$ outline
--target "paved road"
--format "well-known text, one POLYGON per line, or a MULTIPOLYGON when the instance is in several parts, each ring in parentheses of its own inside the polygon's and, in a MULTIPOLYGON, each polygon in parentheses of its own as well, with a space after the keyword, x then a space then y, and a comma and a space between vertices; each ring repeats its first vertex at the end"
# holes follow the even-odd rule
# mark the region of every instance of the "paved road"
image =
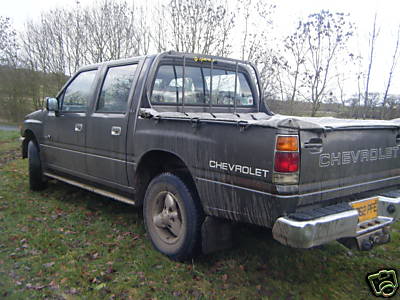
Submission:
POLYGON ((17 131, 20 129, 17 126, 7 125, 0 124, 0 130, 11 131, 17 131))

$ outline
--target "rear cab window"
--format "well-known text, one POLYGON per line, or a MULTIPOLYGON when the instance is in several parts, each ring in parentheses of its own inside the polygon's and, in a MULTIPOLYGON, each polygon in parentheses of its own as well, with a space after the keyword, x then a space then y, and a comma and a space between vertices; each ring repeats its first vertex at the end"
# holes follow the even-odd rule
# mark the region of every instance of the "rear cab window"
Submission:
POLYGON ((232 69, 219 67, 214 65, 212 71, 209 65, 185 65, 184 83, 183 80, 183 66, 172 64, 161 64, 156 73, 151 92, 151 104, 156 105, 182 105, 183 87, 184 85, 184 104, 190 106, 209 106, 212 98, 211 106, 216 106, 225 107, 234 106, 235 98, 237 107, 253 107, 255 103, 254 96, 250 86, 248 77, 243 70, 238 71, 237 76, 233 65, 232 69), (236 94, 235 91, 235 78, 237 78, 236 83, 236 94))
POLYGON ((125 113, 127 110, 128 99, 129 95, 137 68, 137 64, 128 64, 130 65, 115 66, 109 67, 105 76, 96 108, 96 112, 107 113, 125 113))

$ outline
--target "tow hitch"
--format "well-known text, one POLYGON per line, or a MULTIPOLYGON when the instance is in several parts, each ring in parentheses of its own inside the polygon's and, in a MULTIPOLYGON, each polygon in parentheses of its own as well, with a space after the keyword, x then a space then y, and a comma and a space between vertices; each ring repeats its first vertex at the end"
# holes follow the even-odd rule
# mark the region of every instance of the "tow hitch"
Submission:
POLYGON ((372 249, 376 245, 386 244, 386 243, 390 242, 390 226, 386 226, 382 228, 371 232, 369 232, 353 238, 344 238, 337 240, 345 246, 351 249, 358 249, 362 251, 368 251, 372 249))

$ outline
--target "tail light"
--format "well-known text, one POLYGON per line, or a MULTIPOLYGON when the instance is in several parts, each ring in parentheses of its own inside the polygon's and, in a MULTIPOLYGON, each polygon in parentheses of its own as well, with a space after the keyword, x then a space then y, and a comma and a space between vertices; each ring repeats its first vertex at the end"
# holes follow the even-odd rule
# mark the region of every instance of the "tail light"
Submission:
POLYGON ((297 172, 299 168, 299 153, 297 152, 276 152, 275 155, 275 163, 274 168, 275 172, 297 172))
POLYGON ((281 151, 298 151, 298 137, 296 136, 278 136, 277 139, 276 146, 276 150, 281 151))
POLYGON ((279 135, 276 140, 273 179, 274 183, 283 184, 294 184, 298 183, 298 174, 300 162, 299 147, 299 140, 297 135, 292 135, 288 136, 284 135, 279 135))

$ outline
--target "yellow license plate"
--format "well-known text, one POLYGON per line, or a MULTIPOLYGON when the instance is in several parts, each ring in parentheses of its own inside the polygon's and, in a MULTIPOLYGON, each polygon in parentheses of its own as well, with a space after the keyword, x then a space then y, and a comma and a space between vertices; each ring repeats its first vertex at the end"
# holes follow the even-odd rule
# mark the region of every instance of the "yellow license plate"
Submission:
POLYGON ((352 207, 358 210, 359 216, 359 222, 361 222, 369 220, 377 217, 378 215, 378 198, 373 198, 371 199, 365 200, 353 203, 350 203, 352 207))

